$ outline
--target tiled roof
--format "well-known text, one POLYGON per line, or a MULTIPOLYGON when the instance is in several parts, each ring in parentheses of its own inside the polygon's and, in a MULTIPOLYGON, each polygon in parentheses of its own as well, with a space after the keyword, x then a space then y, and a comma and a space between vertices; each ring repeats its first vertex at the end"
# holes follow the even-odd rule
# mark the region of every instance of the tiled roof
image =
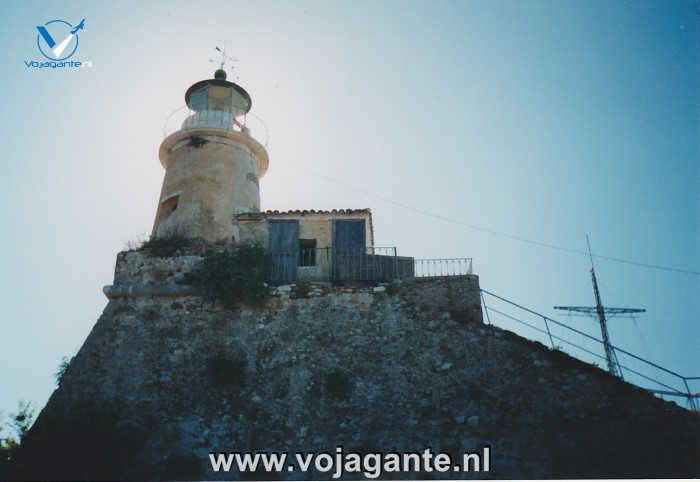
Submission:
POLYGON ((318 214, 322 215, 335 214, 371 214, 371 211, 368 207, 363 209, 344 209, 322 210, 292 210, 284 211, 272 210, 268 210, 263 213, 266 215, 309 215, 318 214))

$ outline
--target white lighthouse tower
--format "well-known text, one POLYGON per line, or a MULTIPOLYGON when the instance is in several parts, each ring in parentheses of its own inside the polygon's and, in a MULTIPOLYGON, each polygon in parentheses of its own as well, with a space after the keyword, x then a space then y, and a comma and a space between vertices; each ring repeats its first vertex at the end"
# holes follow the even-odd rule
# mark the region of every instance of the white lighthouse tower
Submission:
POLYGON ((213 78, 197 82, 186 91, 185 100, 190 113, 178 130, 164 139, 159 150, 159 159, 166 170, 152 233, 155 238, 179 233, 188 237, 199 237, 209 241, 228 241, 235 236, 234 216, 243 213, 256 213, 260 211, 259 179, 264 175, 268 167, 268 155, 263 145, 252 137, 245 125, 245 116, 251 108, 252 102, 250 96, 241 86, 226 80, 226 71, 218 69, 213 78))

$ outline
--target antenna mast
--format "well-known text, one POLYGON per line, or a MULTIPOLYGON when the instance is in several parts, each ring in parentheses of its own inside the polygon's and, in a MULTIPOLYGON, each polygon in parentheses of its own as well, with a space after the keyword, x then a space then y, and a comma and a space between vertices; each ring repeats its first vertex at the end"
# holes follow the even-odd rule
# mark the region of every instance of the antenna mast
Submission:
POLYGON ((600 325, 604 348, 607 362, 608 370, 611 374, 620 378, 624 379, 616 353, 611 343, 607 327, 607 322, 606 315, 615 316, 645 312, 645 309, 627 308, 607 308, 603 306, 601 299, 594 267, 593 259, 588 235, 586 235, 588 250, 591 263, 591 267, 590 271, 591 275, 596 306, 592 307, 566 306, 555 306, 554 309, 566 311, 570 313, 578 313, 589 316, 597 316, 600 325))
MULTIPOLYGON (((225 41, 223 49, 218 46, 215 46, 215 50, 221 55, 220 64, 220 70, 225 70, 224 68, 227 62, 235 62, 239 60, 234 57, 227 55, 227 50, 226 43, 225 41)), ((215 60, 210 58, 210 62, 215 62, 215 60)))

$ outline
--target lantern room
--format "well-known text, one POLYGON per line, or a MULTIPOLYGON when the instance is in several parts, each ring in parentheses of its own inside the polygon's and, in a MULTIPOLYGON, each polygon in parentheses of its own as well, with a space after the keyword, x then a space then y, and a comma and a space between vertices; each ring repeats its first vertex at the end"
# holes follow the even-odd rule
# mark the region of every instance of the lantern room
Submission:
POLYGON ((220 69, 215 72, 214 79, 203 80, 192 85, 185 94, 185 101, 192 114, 183 122, 182 128, 211 127, 229 130, 233 129, 235 125, 242 129, 245 122, 241 122, 236 119, 244 116, 250 111, 252 104, 251 98, 247 91, 237 84, 226 80, 226 72, 220 69))

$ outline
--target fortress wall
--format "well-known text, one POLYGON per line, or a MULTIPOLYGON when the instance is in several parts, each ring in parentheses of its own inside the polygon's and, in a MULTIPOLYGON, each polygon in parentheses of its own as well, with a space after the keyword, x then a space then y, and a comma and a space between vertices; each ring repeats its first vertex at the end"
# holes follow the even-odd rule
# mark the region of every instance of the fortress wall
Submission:
MULTIPOLYGON (((51 478, 75 478, 70 468, 77 466, 88 479, 84 452, 70 452, 73 437, 105 445, 112 439, 129 460, 110 468, 108 459, 99 465, 111 479, 151 479, 161 477, 168 464, 187 463, 198 471, 194 478, 235 480, 239 474, 213 473, 207 462, 209 451, 330 451, 341 445, 349 450, 407 451, 440 450, 455 456, 490 446, 490 473, 443 473, 444 478, 655 477, 698 476, 698 417, 669 402, 664 402, 598 368, 481 322, 477 276, 418 280, 397 284, 334 287, 320 284, 279 286, 265 307, 228 310, 192 295, 144 296, 135 291, 111 299, 27 437, 24 457, 40 479, 44 467, 51 478), (223 374, 234 378, 234 384, 212 378, 211 363, 219 357, 236 361, 223 374), (112 425, 85 426, 84 421, 108 408, 112 425), (40 452, 43 466, 31 464, 40 452)), ((114 282, 142 287, 175 286, 174 280, 192 264, 192 258, 150 259, 143 253, 120 253, 114 282)), ((306 473, 283 473, 282 478, 303 479, 306 473)), ((416 474, 395 474, 400 479, 416 474)))

